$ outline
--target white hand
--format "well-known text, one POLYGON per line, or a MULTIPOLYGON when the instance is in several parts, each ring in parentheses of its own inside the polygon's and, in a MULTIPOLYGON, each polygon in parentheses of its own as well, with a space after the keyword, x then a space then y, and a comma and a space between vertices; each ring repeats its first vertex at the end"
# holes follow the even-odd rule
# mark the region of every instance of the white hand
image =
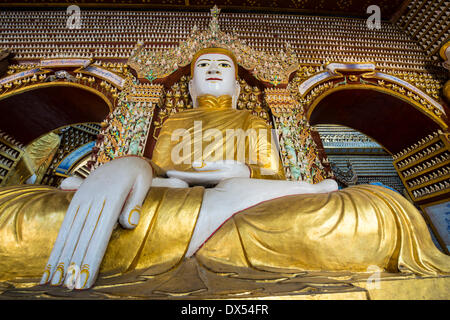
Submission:
POLYGON ((113 229, 118 220, 123 227, 131 229, 137 225, 140 217, 140 208, 152 182, 152 168, 148 162, 138 157, 126 157, 111 161, 99 167, 85 179, 71 201, 41 280, 41 285, 49 282, 53 285, 62 285, 70 266, 74 266, 80 271, 79 280, 75 285, 75 289, 85 289, 91 287, 95 281, 113 229))
POLYGON ((78 190, 81 184, 83 183, 84 179, 83 179, 79 177, 67 177, 69 178, 65 178, 61 183, 59 188, 62 190, 68 191, 71 190, 78 190))
POLYGON ((167 175, 172 178, 178 178, 192 185, 214 185, 225 179, 237 177, 250 178, 250 170, 247 165, 237 161, 231 160, 225 160, 223 161, 197 163, 193 163, 193 168, 198 172, 188 172, 172 170, 167 171, 167 175))
POLYGON ((175 178, 164 178, 154 177, 152 183, 152 187, 160 187, 179 188, 187 188, 190 186, 185 181, 175 178))

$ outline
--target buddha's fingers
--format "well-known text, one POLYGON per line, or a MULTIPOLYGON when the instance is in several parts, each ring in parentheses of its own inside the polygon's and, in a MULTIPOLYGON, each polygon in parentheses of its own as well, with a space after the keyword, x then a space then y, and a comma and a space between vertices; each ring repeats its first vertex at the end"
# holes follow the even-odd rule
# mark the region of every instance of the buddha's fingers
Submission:
POLYGON ((104 202, 96 221, 94 228, 90 227, 88 233, 91 234, 89 241, 83 241, 83 247, 85 250, 80 249, 76 251, 70 265, 75 265, 79 267, 79 280, 75 284, 75 289, 86 289, 91 287, 96 280, 100 265, 104 255, 116 222, 123 219, 121 225, 130 229, 136 226, 140 217, 140 209, 146 195, 150 187, 152 180, 139 175, 130 191, 126 190, 120 192, 118 197, 115 197, 104 202))
POLYGON ((140 217, 141 207, 147 194, 153 180, 144 178, 142 176, 138 176, 128 196, 119 218, 119 221, 122 226, 127 229, 134 229, 137 225, 139 221, 140 217))
MULTIPOLYGON (((90 210, 90 213, 81 231, 79 239, 73 253, 69 258, 70 263, 67 265, 78 272, 79 272, 82 260, 86 253, 88 246, 89 246, 95 231, 99 226, 101 216, 105 214, 107 215, 112 213, 107 211, 107 207, 105 211, 105 206, 107 202, 105 198, 101 199, 96 200, 93 204, 90 210)), ((73 289, 73 285, 66 282, 71 282, 73 277, 66 277, 65 285, 72 289, 73 289)), ((74 276, 76 277, 79 275, 75 274, 74 276)))
POLYGON ((77 177, 73 176, 75 177, 70 177, 66 178, 61 182, 60 187, 61 190, 71 191, 72 190, 78 190, 81 185, 84 181, 84 179, 77 177))
POLYGON ((194 169, 197 171, 216 171, 222 169, 226 164, 226 162, 224 161, 206 162, 208 161, 202 162, 200 162, 194 161, 192 165, 193 169, 194 169))
POLYGON ((226 178, 239 177, 249 178, 251 174, 249 167, 244 163, 234 160, 220 160, 222 161, 207 162, 203 162, 201 166, 195 166, 193 163, 193 167, 198 173, 204 176, 199 176, 210 183, 215 184, 226 178))
POLYGON ((46 268, 43 274, 41 279, 40 284, 47 284, 52 277, 57 267, 58 261, 61 255, 65 245, 68 237, 74 225, 76 219, 80 214, 80 216, 87 210, 87 206, 82 206, 82 202, 78 201, 80 197, 76 194, 70 204, 58 233, 58 235, 47 263, 46 268))
POLYGON ((188 183, 180 179, 176 178, 159 178, 157 177, 152 179, 152 183, 151 186, 154 187, 159 187, 178 188, 187 188, 189 187, 188 183))
POLYGON ((77 212, 68 234, 64 242, 62 251, 55 264, 56 268, 54 272, 51 272, 49 278, 51 285, 60 285, 63 281, 68 268, 68 264, 74 252, 76 246, 80 238, 81 233, 84 226, 90 215, 93 202, 89 202, 85 205, 81 205, 77 212))
POLYGON ((116 222, 117 222, 120 212, 120 208, 114 205, 103 208, 104 212, 98 218, 98 223, 96 228, 95 228, 84 255, 80 264, 80 278, 75 284, 75 289, 87 289, 93 286, 97 277, 101 262, 105 253, 116 222))

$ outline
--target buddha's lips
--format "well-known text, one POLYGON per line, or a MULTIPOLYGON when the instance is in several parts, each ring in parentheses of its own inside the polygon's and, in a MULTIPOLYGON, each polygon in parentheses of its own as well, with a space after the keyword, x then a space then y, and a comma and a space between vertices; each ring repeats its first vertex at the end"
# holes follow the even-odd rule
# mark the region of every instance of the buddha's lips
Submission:
POLYGON ((205 80, 209 81, 207 80, 215 80, 222 81, 222 79, 218 78, 208 78, 205 80))

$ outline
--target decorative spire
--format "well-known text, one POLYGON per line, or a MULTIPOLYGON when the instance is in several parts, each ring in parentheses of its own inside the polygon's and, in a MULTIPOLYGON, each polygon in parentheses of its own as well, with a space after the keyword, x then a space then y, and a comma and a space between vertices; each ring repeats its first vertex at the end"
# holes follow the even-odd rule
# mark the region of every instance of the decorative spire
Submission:
POLYGON ((209 27, 213 35, 217 36, 220 31, 220 27, 218 21, 218 17, 220 13, 221 10, 216 5, 210 10, 212 17, 212 18, 210 22, 209 27))
POLYGON ((196 52, 202 49, 214 47, 223 48, 232 52, 236 58, 239 65, 245 69, 250 71, 259 80, 270 83, 275 86, 288 83, 290 74, 298 69, 298 60, 293 49, 288 44, 285 50, 281 50, 275 54, 259 51, 252 48, 234 34, 226 33, 221 31, 219 26, 218 19, 220 9, 215 6, 211 10, 212 19, 207 30, 200 32, 196 26, 192 29, 189 37, 177 47, 156 51, 145 50, 142 44, 138 43, 131 53, 128 63, 137 73, 139 78, 155 79, 167 77, 179 68, 190 64, 196 52))

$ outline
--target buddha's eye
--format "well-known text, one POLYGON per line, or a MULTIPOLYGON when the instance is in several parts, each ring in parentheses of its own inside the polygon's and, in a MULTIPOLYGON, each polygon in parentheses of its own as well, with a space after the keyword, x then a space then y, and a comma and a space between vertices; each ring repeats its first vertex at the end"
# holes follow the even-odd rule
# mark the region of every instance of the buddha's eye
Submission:
POLYGON ((209 64, 206 62, 202 62, 204 63, 200 63, 196 66, 201 67, 207 67, 209 64))
POLYGON ((222 63, 219 64, 220 67, 227 68, 231 68, 231 65, 227 63, 222 62, 222 63))

